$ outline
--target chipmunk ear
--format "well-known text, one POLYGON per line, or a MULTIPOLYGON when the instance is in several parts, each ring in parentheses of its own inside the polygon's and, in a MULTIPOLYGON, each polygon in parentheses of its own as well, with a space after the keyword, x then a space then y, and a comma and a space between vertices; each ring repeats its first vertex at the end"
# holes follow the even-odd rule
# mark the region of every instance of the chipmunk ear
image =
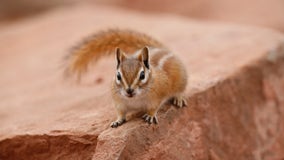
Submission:
POLYGON ((126 56, 123 51, 122 52, 120 48, 116 48, 116 53, 117 67, 118 68, 120 64, 126 57, 126 56))
POLYGON ((144 63, 145 67, 149 69, 150 68, 149 63, 149 48, 148 47, 144 47, 141 52, 138 58, 140 59, 138 60, 140 60, 144 63))

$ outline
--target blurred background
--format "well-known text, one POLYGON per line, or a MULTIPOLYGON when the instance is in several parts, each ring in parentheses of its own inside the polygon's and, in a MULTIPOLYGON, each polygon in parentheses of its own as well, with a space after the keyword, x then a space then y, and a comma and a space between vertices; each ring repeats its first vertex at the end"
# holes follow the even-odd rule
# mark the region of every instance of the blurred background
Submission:
POLYGON ((284 0, 206 0, 154 0, 102 0, 50 0, 46 1, 32 0, 0 0, 0 25, 2 25, 23 19, 32 16, 38 15, 58 7, 64 7, 81 3, 87 3, 90 5, 103 4, 117 6, 141 12, 146 12, 150 14, 160 14, 167 13, 177 14, 194 19, 203 20, 218 21, 251 25, 273 28, 282 32, 284 31, 284 0))

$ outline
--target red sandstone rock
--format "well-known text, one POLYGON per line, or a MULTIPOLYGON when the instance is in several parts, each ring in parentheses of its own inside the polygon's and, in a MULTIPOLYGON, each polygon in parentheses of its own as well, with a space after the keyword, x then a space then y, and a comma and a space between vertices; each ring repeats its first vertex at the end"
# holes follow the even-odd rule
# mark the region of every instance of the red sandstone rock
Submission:
POLYGON ((95 7, 81 6, 75 6, 71 8, 61 8, 34 18, 1 28, 0 35, 0 89, 0 159, 106 159, 193 159, 197 160, 210 159, 266 159, 284 159, 284 121, 284 38, 282 34, 269 30, 212 23, 198 22, 175 16, 164 16, 154 17, 108 7, 99 6, 95 7), (87 81, 81 85, 74 85, 61 79, 60 64, 62 58, 70 47, 89 34, 110 27, 130 28, 150 34, 165 43, 181 58, 188 68, 189 84, 186 93, 189 99, 189 107, 180 109, 167 105, 158 113, 159 125, 150 126, 137 117, 116 129, 110 128, 108 124, 115 119, 115 112, 110 97, 110 83, 113 76, 114 64, 112 56, 102 60, 94 67, 91 76, 91 81, 87 81))
POLYGON ((262 26, 272 28, 279 30, 283 32, 284 30, 284 1, 280 0, 239 0, 177 0, 174 1, 170 0, 154 0, 156 1, 148 0, 119 0, 115 1, 109 0, 95 0, 99 2, 121 6, 131 9, 139 10, 143 12, 166 13, 174 13, 182 15, 188 17, 200 20, 209 20, 233 23, 238 23, 242 24, 262 26))

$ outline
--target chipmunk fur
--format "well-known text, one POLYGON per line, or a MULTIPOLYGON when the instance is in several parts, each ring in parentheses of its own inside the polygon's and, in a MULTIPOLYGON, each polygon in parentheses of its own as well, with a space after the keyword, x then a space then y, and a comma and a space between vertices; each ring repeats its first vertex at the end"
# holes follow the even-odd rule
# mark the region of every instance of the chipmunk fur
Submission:
POLYGON ((67 56, 68 64, 65 72, 69 74, 75 74, 80 78, 83 73, 85 73, 90 63, 96 61, 101 57, 108 55, 115 54, 116 56, 116 70, 115 77, 111 86, 112 96, 115 103, 115 107, 117 111, 117 120, 111 123, 111 127, 117 127, 126 122, 126 114, 130 111, 145 111, 144 120, 150 124, 154 123, 158 124, 157 114, 158 110, 164 103, 170 99, 172 99, 173 104, 179 107, 187 106, 187 103, 183 96, 183 93, 187 84, 187 76, 185 68, 180 60, 160 43, 149 36, 138 32, 127 30, 116 30, 109 30, 104 32, 100 32, 91 37, 72 51, 72 53, 67 56))

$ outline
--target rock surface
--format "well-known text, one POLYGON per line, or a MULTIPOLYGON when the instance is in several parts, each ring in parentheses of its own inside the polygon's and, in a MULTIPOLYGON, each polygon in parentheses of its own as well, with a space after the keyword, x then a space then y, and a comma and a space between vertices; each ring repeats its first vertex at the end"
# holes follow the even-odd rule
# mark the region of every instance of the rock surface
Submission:
POLYGON ((108 7, 100 6, 93 7, 81 5, 71 7, 59 8, 43 15, 8 26, 0 27, 0 89, 0 159, 8 160, 13 159, 97 159, 193 159, 197 160, 210 159, 214 160, 225 159, 231 159, 280 160, 284 158, 284 125, 284 36, 274 31, 249 27, 192 21, 181 17, 168 15, 156 17, 108 7), (115 119, 115 112, 110 96, 110 83, 113 77, 114 63, 111 57, 103 59, 94 67, 91 76, 91 80, 81 85, 70 84, 62 79, 60 70, 61 60, 71 46, 92 33, 109 27, 130 28, 147 33, 161 40, 181 58, 188 68, 189 83, 186 93, 190 107, 178 109, 166 104, 158 115, 159 125, 148 126, 139 118, 135 118, 115 130, 109 127, 110 122, 115 119))
POLYGON ((148 0, 119 0, 115 1, 109 0, 95 0, 101 3, 105 3, 117 6, 121 6, 128 9, 132 9, 139 10, 143 12, 162 13, 174 13, 188 17, 200 20, 223 21, 221 22, 237 23, 249 25, 253 25, 267 27, 276 29, 284 32, 284 1, 280 0, 248 0, 213 0, 215 1, 207 0, 177 0, 173 2, 172 0, 154 0, 156 1, 148 0))

